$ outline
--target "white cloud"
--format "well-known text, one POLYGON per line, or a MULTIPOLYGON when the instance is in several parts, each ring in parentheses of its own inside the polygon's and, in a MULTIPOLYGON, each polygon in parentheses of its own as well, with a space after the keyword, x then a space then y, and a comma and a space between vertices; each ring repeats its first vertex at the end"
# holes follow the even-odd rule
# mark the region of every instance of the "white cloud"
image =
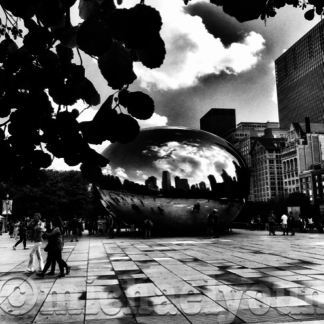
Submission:
POLYGON ((218 182, 223 182, 221 175, 223 169, 232 177, 236 177, 236 172, 233 162, 233 157, 228 153, 217 146, 206 147, 202 148, 184 142, 182 143, 174 141, 175 142, 168 142, 161 146, 149 146, 147 151, 156 157, 153 163, 158 170, 157 174, 161 174, 165 170, 171 173, 172 177, 176 175, 182 178, 188 179, 191 184, 199 183, 202 179, 206 180, 209 174, 213 174, 218 182))
POLYGON ((141 129, 150 127, 165 126, 167 125, 168 119, 167 117, 159 115, 155 113, 154 113, 150 119, 146 120, 137 120, 139 124, 141 129))
POLYGON ((80 171, 80 166, 81 164, 72 167, 68 165, 65 163, 63 158, 54 158, 53 162, 50 168, 48 169, 51 169, 61 171, 66 171, 75 170, 80 171))
POLYGON ((116 168, 115 171, 115 175, 123 179, 127 179, 128 177, 128 175, 126 173, 124 168, 118 167, 120 168, 116 168))
MULTIPOLYGON (((200 77, 211 74, 218 74, 222 72, 237 74, 251 69, 259 60, 265 41, 260 34, 253 32, 246 34, 244 40, 239 43, 233 43, 230 47, 225 48, 220 39, 215 39, 212 35, 208 33, 200 17, 187 15, 183 10, 184 2, 179 0, 175 1, 157 1, 147 4, 155 7, 160 11, 163 23, 161 35, 166 45, 167 53, 165 61, 161 68, 151 70, 145 67, 140 63, 135 63, 134 67, 135 71, 138 76, 141 86, 148 88, 152 86, 162 89, 174 89, 191 86, 197 83, 200 77)), ((136 3, 135 1, 125 1, 125 6, 130 7, 136 3)))

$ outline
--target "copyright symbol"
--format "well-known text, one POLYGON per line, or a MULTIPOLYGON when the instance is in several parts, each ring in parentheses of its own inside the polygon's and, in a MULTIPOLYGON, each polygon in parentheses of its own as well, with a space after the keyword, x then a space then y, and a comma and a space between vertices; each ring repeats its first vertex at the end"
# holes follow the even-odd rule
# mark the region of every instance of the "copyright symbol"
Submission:
POLYGON ((4 282, 1 287, 0 292, 1 295, 7 297, 4 302, 0 305, 1 309, 6 313, 13 316, 23 315, 26 314, 32 310, 37 302, 38 292, 37 286, 35 284, 30 278, 16 276, 9 279, 4 282))

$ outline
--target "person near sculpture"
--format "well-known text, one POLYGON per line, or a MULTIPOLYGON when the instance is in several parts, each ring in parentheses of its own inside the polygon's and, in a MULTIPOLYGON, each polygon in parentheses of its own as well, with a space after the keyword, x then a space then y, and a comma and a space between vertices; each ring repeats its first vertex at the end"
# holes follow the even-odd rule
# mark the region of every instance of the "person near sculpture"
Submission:
POLYGON ((23 243, 24 249, 29 249, 26 247, 27 235, 27 223, 25 219, 22 219, 20 222, 18 231, 19 239, 13 247, 14 250, 16 250, 16 248, 22 241, 23 243))
POLYGON ((44 265, 40 249, 43 241, 42 236, 45 232, 44 224, 40 221, 41 217, 40 213, 36 213, 33 220, 28 226, 29 228, 33 228, 34 238, 33 236, 34 245, 30 254, 30 257, 27 269, 27 271, 25 272, 32 273, 36 270, 34 268, 35 254, 37 258, 39 263, 39 265, 38 270, 42 272, 44 265))
POLYGON ((153 226, 153 223, 148 216, 147 216, 144 221, 144 230, 145 232, 144 239, 150 239, 151 237, 151 230, 153 226))
POLYGON ((214 229, 213 238, 219 238, 220 236, 219 231, 220 233, 219 228, 219 215, 217 213, 217 209, 215 209, 212 211, 213 217, 213 225, 214 229))
POLYGON ((294 228, 295 226, 295 220, 292 212, 290 212, 288 217, 287 224, 287 236, 290 231, 291 233, 291 235, 294 236, 295 234, 294 228))
POLYGON ((285 214, 284 213, 281 217, 282 222, 281 224, 283 232, 282 236, 283 235, 287 235, 286 234, 288 235, 288 231, 287 226, 288 228, 287 220, 288 222, 288 216, 285 214))
POLYGON ((272 235, 276 235, 275 232, 275 227, 276 217, 273 210, 272 212, 271 210, 271 212, 268 218, 269 231, 269 235, 274 234, 272 235))
POLYGON ((62 221, 60 217, 55 217, 52 222, 53 226, 53 230, 50 234, 45 233, 44 235, 48 240, 48 244, 47 248, 48 256, 46 263, 42 271, 35 273, 39 276, 44 277, 48 269, 52 265, 52 273, 53 271, 53 261, 58 263, 60 271, 59 275, 55 278, 60 278, 65 277, 64 269, 66 269, 66 274, 70 273, 71 268, 62 258, 62 253, 64 242, 62 234, 63 230, 63 225, 62 221))

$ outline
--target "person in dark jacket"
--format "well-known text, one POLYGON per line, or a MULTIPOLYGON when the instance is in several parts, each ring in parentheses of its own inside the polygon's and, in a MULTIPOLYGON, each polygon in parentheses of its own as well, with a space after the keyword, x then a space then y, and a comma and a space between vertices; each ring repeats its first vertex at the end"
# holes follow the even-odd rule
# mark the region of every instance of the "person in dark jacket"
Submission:
POLYGON ((44 277, 47 271, 51 265, 54 259, 59 265, 60 270, 60 274, 55 278, 60 278, 65 277, 64 269, 66 269, 66 274, 70 273, 71 268, 62 258, 62 252, 64 244, 63 239, 62 233, 63 231, 62 227, 63 227, 62 221, 59 217, 55 217, 52 222, 54 229, 50 234, 43 235, 48 238, 48 257, 45 265, 43 271, 37 273, 38 276, 44 277))
POLYGON ((274 234, 272 235, 276 235, 275 232, 276 217, 273 210, 272 212, 271 210, 271 212, 268 218, 269 228, 269 235, 274 234))
POLYGON ((288 225, 287 228, 287 236, 290 231, 293 237, 295 234, 294 228, 295 226, 295 220, 292 212, 290 212, 288 217, 287 224, 288 225))
POLYGON ((27 223, 24 217, 20 222, 19 227, 18 233, 20 238, 13 247, 14 250, 16 250, 16 248, 22 241, 23 243, 24 249, 29 249, 26 247, 27 235, 27 223))
POLYGON ((214 226, 213 237, 211 238, 219 238, 220 236, 219 231, 220 233, 219 222, 219 215, 217 213, 217 209, 215 209, 212 211, 213 217, 213 222, 214 220, 213 225, 214 226))
POLYGON ((78 231, 79 223, 76 215, 74 215, 74 218, 70 221, 72 232, 72 236, 73 234, 71 241, 72 243, 73 241, 73 236, 75 239, 77 243, 78 241, 78 231))

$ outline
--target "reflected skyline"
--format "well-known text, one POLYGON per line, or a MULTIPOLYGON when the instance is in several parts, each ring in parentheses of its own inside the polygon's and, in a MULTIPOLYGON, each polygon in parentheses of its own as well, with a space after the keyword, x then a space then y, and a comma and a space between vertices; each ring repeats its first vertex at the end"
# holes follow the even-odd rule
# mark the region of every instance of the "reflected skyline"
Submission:
MULTIPOLYGON (((236 176, 236 170, 232 162, 233 160, 239 164, 238 160, 231 154, 218 145, 214 139, 207 141, 201 138, 193 136, 189 137, 180 130, 171 129, 170 132, 172 136, 168 136, 162 139, 157 136, 145 136, 147 131, 143 130, 139 136, 142 137, 126 145, 130 158, 124 158, 125 152, 120 148, 114 148, 115 144, 111 144, 102 154, 106 156, 111 160, 110 165, 104 170, 106 174, 117 176, 122 180, 127 179, 131 181, 145 185, 145 181, 152 176, 156 177, 158 186, 163 188, 163 171, 168 171, 170 174, 170 185, 176 186, 173 182, 173 178, 177 177, 188 180, 189 187, 200 183, 205 182, 207 188, 212 189, 207 177, 211 174, 214 175, 217 182, 223 182, 222 173, 224 169, 232 178, 236 176), (146 162, 144 169, 142 160, 146 162)), ((212 134, 204 132, 207 137, 212 134)))
POLYGON ((120 217, 127 223, 136 223, 139 227, 147 216, 153 220, 155 230, 181 232, 204 232, 206 227, 206 217, 213 209, 217 209, 220 217, 219 223, 223 226, 233 220, 239 213, 243 207, 249 191, 249 179, 247 166, 238 152, 226 141, 212 134, 198 130, 180 128, 159 127, 142 130, 136 139, 131 143, 124 145, 116 143, 110 145, 102 154, 110 160, 110 166, 99 188, 101 200, 105 202, 107 208, 120 217), (197 205, 201 206, 197 212, 197 205))

